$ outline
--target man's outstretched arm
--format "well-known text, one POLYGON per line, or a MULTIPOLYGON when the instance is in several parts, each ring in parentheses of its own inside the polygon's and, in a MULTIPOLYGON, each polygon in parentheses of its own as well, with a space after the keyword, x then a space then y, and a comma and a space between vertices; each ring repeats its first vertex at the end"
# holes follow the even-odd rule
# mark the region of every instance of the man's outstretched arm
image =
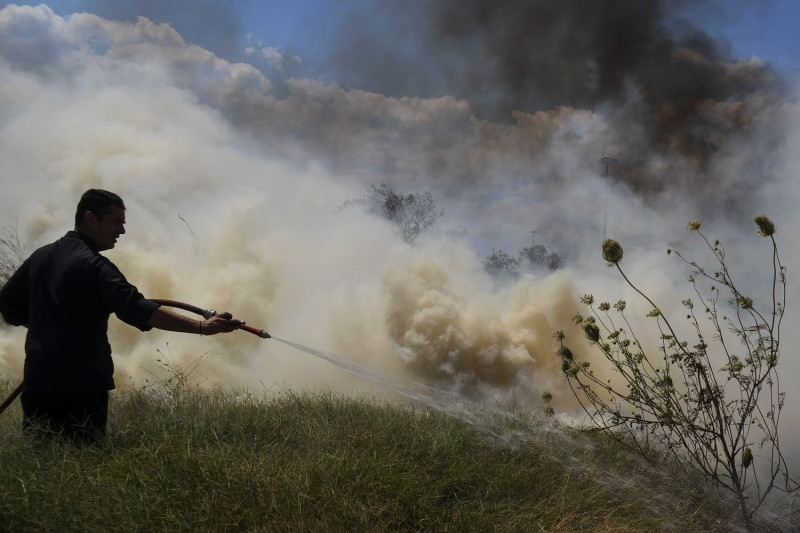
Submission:
POLYGON ((205 335, 214 335, 218 333, 226 333, 238 329, 243 322, 239 320, 233 319, 230 313, 222 313, 215 315, 208 319, 204 320, 197 320, 171 311, 162 307, 158 307, 151 315, 148 321, 148 326, 164 330, 205 335))

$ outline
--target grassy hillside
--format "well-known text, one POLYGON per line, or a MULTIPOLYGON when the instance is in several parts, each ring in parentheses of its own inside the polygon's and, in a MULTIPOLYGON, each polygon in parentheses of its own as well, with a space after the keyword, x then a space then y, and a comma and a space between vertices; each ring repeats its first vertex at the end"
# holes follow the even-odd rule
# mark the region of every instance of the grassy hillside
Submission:
POLYGON ((472 424, 420 405, 391 403, 373 398, 350 398, 335 394, 285 393, 262 397, 219 391, 182 390, 180 395, 138 390, 113 393, 110 436, 104 448, 77 449, 69 445, 26 442, 19 429, 19 402, 0 417, 0 531, 311 531, 472 531, 527 532, 668 531, 727 532, 735 529, 736 509, 648 467, 599 435, 568 435, 539 420, 482 413, 472 424))

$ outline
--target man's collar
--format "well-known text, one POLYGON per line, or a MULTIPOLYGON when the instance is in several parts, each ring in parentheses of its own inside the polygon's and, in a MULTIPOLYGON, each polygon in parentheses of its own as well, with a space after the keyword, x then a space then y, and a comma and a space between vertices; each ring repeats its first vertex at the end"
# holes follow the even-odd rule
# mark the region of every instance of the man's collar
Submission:
POLYGON ((91 238, 86 235, 75 230, 69 230, 65 236, 65 237, 77 239, 81 240, 85 243, 95 252, 99 253, 99 249, 95 243, 91 238))

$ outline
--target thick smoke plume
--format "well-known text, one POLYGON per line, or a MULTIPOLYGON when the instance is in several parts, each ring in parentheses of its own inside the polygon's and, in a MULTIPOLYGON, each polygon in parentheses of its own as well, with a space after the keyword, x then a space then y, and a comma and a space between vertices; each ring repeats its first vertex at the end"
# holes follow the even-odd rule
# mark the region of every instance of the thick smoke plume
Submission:
MULTIPOLYGON (((791 217, 791 149, 799 140, 789 127, 798 110, 783 97, 788 90, 769 66, 756 59, 740 60, 681 18, 671 2, 562 2, 492 3, 411 3, 408 10, 369 11, 378 30, 393 20, 399 29, 415 26, 414 39, 374 47, 364 30, 335 42, 342 85, 304 76, 272 80, 252 64, 230 60, 186 39, 175 28, 144 18, 115 21, 86 13, 59 18, 49 8, 8 6, 0 12, 0 184, 0 226, 16 223, 30 251, 67 231, 79 193, 92 186, 121 193, 128 207, 128 232, 109 256, 148 297, 176 299, 228 311, 281 337, 480 398, 517 398, 534 407, 543 391, 553 392, 556 404, 570 405, 554 352, 553 330, 569 329, 581 294, 591 292, 599 299, 635 299, 604 266, 598 250, 606 232, 626 246, 626 271, 667 311, 686 274, 663 255, 667 246, 688 245, 681 233, 688 219, 699 218, 733 243, 746 242, 753 216, 766 212, 778 223, 779 235, 789 236, 799 221, 791 217), (382 181, 404 192, 430 190, 446 213, 435 229, 407 246, 387 222, 341 205, 382 181), (528 244, 535 228, 537 239, 567 256, 565 270, 500 286, 483 272, 482 259, 491 247, 513 252, 528 244), (402 59, 393 73, 417 72, 405 83, 383 88, 371 50, 388 50, 402 59), (618 159, 606 175, 598 160, 605 155, 618 159)), ((243 334, 202 338, 158 332, 142 334, 112 319, 111 332, 120 384, 149 377, 159 358, 170 357, 185 365, 207 354, 197 377, 248 387, 299 386, 360 387, 360 383, 290 349, 243 334)), ((0 329, 0 364, 4 375, 21 376, 23 330, 0 329)), ((747 276, 759 272, 748 248, 737 257, 747 276)))
MULTIPOLYGON (((8 7, 0 12, 0 69, 3 77, 0 152, 4 159, 2 209, 7 225, 17 220, 21 238, 31 249, 57 238, 69 228, 76 198, 88 187, 102 187, 121 193, 128 207, 128 232, 109 256, 147 296, 191 301, 201 306, 227 310, 281 336, 476 396, 513 394, 529 402, 556 384, 550 334, 575 306, 568 275, 551 286, 532 279, 497 294, 468 241, 430 235, 413 248, 398 239, 392 226, 357 209, 339 210, 345 200, 362 195, 366 184, 360 176, 337 175, 317 164, 296 165, 291 153, 279 158, 283 144, 243 133, 229 106, 235 98, 265 106, 251 119, 312 115, 316 91, 333 91, 348 98, 340 112, 357 114, 359 105, 385 102, 384 114, 399 111, 398 119, 435 124, 438 103, 419 100, 412 103, 298 81, 298 99, 275 100, 269 93, 271 82, 249 65, 229 63, 198 47, 186 44, 173 29, 140 18, 136 23, 113 22, 88 14, 61 18, 43 7, 8 7), (532 293, 551 294, 558 288, 556 301, 531 300, 532 293), (419 119, 401 115, 416 106, 419 119)), ((158 370, 157 360, 169 358, 184 366, 205 355, 209 356, 194 375, 235 386, 358 386, 349 377, 333 375, 321 363, 245 334, 202 338, 157 332, 144 335, 112 319, 111 332, 120 384, 152 377, 158 370)), ((19 379, 23 331, 3 329, 0 355, 5 373, 19 379)))
MULTIPOLYGON (((676 194, 721 213, 742 208, 743 199, 754 192, 753 172, 769 180, 773 169, 763 167, 786 134, 778 118, 787 87, 773 67, 755 59, 742 60, 732 56, 729 45, 714 40, 700 28, 701 15, 725 16, 723 3, 647 0, 638 2, 585 0, 545 1, 446 0, 441 2, 389 2, 367 9, 358 1, 330 57, 342 67, 339 80, 383 94, 451 95, 466 100, 477 117, 510 123, 505 131, 509 138, 520 132, 520 142, 502 146, 504 159, 522 160, 523 169, 509 169, 510 173, 543 174, 541 150, 552 152, 553 146, 541 147, 525 127, 530 120, 546 115, 565 116, 585 109, 602 122, 606 131, 569 131, 573 157, 584 159, 587 174, 603 155, 619 159, 610 176, 653 204, 671 203, 676 194), (759 150, 758 164, 741 154, 746 143, 748 156, 759 150), (409 45, 407 35, 416 36, 409 45)), ((485 165, 466 172, 453 169, 456 159, 443 158, 438 166, 465 187, 487 178, 485 165)), ((562 181, 567 178, 552 172, 536 181, 562 181)))

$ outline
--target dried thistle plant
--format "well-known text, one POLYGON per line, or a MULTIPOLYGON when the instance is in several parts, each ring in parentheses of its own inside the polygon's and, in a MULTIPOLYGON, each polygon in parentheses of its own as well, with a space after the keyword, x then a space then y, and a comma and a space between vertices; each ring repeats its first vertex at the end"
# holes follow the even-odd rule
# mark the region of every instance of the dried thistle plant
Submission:
POLYGON ((590 316, 575 315, 573 322, 580 326, 590 345, 598 350, 619 379, 603 381, 587 361, 580 362, 578 354, 565 345, 566 335, 560 330, 555 336, 567 383, 590 419, 600 428, 647 457, 654 448, 673 454, 682 464, 704 476, 735 496, 746 528, 754 530, 754 517, 772 490, 790 493, 800 490, 800 485, 790 475, 779 437, 779 424, 785 398, 777 371, 780 354, 780 332, 785 303, 785 267, 781 264, 775 239, 775 224, 765 216, 755 217, 759 235, 770 238, 771 292, 761 300, 765 308, 757 307, 757 300, 740 292, 733 280, 721 242, 705 238, 698 220, 689 221, 686 229, 696 232, 712 254, 715 267, 706 269, 673 250, 669 250, 692 270, 688 280, 701 305, 688 298, 681 301, 691 338, 684 338, 673 325, 672 319, 628 278, 619 264, 624 252, 619 242, 609 239, 603 243, 602 256, 651 307, 646 316, 653 318, 657 328, 655 344, 659 350, 653 353, 641 343, 625 312, 627 304, 621 299, 612 308, 606 301, 596 305, 593 295, 584 295, 580 300, 592 310, 590 316), (709 283, 711 288, 705 292, 698 282, 709 283))

